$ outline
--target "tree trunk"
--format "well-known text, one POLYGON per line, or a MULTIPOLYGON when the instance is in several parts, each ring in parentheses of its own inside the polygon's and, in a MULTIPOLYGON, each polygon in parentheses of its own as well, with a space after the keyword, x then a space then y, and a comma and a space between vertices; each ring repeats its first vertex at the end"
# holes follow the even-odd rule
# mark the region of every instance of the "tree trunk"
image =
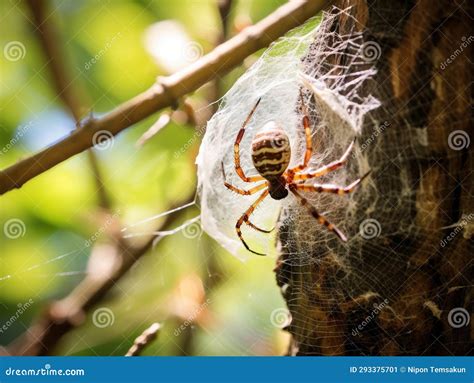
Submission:
MULTIPOLYGON (((301 245, 308 237, 319 238, 327 235, 324 228, 316 221, 301 231, 292 220, 282 221, 279 231, 280 258, 276 270, 277 281, 293 319, 287 330, 293 335, 289 355, 465 355, 473 352, 474 327, 472 323, 473 301, 474 248, 472 236, 474 221, 474 198, 472 134, 472 43, 471 26, 474 13, 469 1, 388 1, 339 1, 338 7, 342 9, 352 6, 348 12, 358 21, 341 16, 333 27, 338 33, 349 34, 351 30, 364 31, 364 40, 376 43, 381 49, 380 59, 376 62, 377 74, 366 85, 366 91, 380 100, 381 105, 366 117, 358 143, 369 143, 364 149, 371 170, 371 201, 359 196, 357 190, 350 198, 355 202, 358 224, 355 230, 370 218, 376 224, 375 235, 343 245, 337 241, 315 242, 309 254, 313 262, 301 262, 301 245), (388 127, 382 131, 372 121, 386 121, 388 127)), ((303 63, 312 66, 311 51, 303 63)), ((302 209, 294 203, 289 212, 302 209)))

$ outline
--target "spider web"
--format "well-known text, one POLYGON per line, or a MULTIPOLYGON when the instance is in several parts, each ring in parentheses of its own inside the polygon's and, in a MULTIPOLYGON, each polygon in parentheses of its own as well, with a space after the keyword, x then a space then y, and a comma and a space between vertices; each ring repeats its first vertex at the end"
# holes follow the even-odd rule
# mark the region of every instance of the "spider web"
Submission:
MULTIPOLYGON (((325 14, 323 23, 315 17, 271 46, 255 64, 241 77, 224 97, 218 111, 208 123, 197 161, 198 169, 198 191, 201 207, 201 217, 204 230, 235 256, 244 261, 251 255, 244 247, 235 232, 235 223, 258 195, 246 196, 237 195, 224 187, 220 163, 224 164, 227 181, 240 188, 249 189, 255 183, 244 183, 235 172, 233 153, 233 147, 237 133, 258 98, 263 98, 248 126, 240 146, 240 153, 242 168, 247 176, 256 175, 251 158, 251 142, 257 130, 270 120, 278 122, 288 134, 292 147, 291 167, 301 163, 305 149, 305 141, 302 119, 300 89, 304 90, 304 97, 312 120, 313 154, 309 166, 305 171, 311 171, 340 157, 360 131, 364 115, 379 105, 376 99, 362 92, 363 83, 375 73, 371 60, 367 60, 361 33, 352 33, 350 38, 325 30, 325 25, 330 25, 337 15, 325 14), (319 46, 309 54, 308 48, 314 41, 317 34, 319 46), (346 62, 340 63, 332 62, 344 53, 346 62), (316 67, 309 69, 304 60, 318 63, 316 67)), ((295 202, 292 196, 282 201, 276 201, 268 197, 256 210, 249 219, 256 225, 268 229, 274 227, 283 206, 287 207, 295 202)), ((338 199, 329 203, 331 197, 319 195, 311 197, 311 202, 322 208, 321 212, 345 229, 341 219, 351 207, 348 199, 338 199)), ((241 231, 252 250, 275 255, 275 236, 259 233, 244 224, 241 231)), ((351 158, 351 171, 339 171, 328 176, 324 181, 343 186, 358 178, 360 173, 369 170, 363 158, 356 156, 351 158)), ((301 225, 307 225, 307 212, 289 213, 286 208, 282 213, 282 219, 290 217, 301 225)), ((310 247, 315 243, 313 239, 306 242, 310 247)), ((302 249, 302 254, 310 254, 302 249)))
MULTIPOLYGON (((375 37, 367 30, 359 30, 360 23, 352 16, 352 9, 342 10, 334 7, 319 20, 313 20, 272 46, 239 80, 223 99, 218 112, 209 122, 197 161, 202 224, 204 229, 234 256, 243 259, 256 256, 246 251, 235 232, 235 222, 259 195, 240 196, 224 188, 220 167, 223 161, 228 183, 247 190, 254 185, 241 182, 234 169, 233 146, 238 130, 258 98, 262 100, 247 128, 240 146, 242 167, 247 176, 256 174, 250 155, 251 141, 257 130, 270 120, 278 121, 289 136, 292 147, 291 167, 302 162, 305 146, 301 117, 300 88, 309 111, 312 130, 313 154, 306 173, 338 159, 356 137, 354 148, 345 166, 314 181, 342 186, 350 184, 371 169, 371 174, 355 192, 347 196, 318 193, 302 193, 317 210, 347 235, 348 241, 345 245, 331 232, 314 220, 292 195, 278 202, 268 197, 250 218, 253 223, 265 229, 277 225, 277 236, 264 234, 242 225, 243 235, 251 249, 279 257, 276 270, 277 280, 289 308, 284 321, 293 336, 291 354, 430 354, 432 345, 444 340, 442 352, 463 353, 470 346, 455 339, 469 338, 469 289, 472 284, 472 262, 466 255, 472 252, 472 241, 461 241, 472 237, 472 198, 464 196, 465 203, 457 209, 447 205, 459 203, 452 195, 460 185, 452 182, 453 163, 462 164, 463 150, 469 148, 468 119, 444 119, 445 126, 436 126, 440 148, 433 149, 427 127, 429 113, 440 79, 420 72, 410 80, 410 91, 413 95, 402 102, 382 86, 386 78, 379 78, 375 66, 387 72, 388 58, 378 63, 384 53, 378 39, 385 39, 384 47, 396 42, 403 31, 401 23, 375 37), (450 335, 453 329, 461 329, 463 335, 450 335)), ((432 66, 436 62, 429 51, 421 51, 416 65, 432 66)), ((389 10, 403 18, 408 10, 394 8, 389 10)), ((465 49, 468 39, 459 37, 459 42, 465 49)), ((376 22, 387 22, 376 15, 376 22)))

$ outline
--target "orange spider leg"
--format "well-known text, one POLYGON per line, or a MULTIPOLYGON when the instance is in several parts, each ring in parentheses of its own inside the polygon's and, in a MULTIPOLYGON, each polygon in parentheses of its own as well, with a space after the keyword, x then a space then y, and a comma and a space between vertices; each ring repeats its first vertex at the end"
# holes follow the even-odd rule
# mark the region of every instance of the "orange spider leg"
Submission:
POLYGON ((354 191, 359 184, 371 173, 369 172, 364 175, 364 176, 347 186, 343 187, 327 184, 318 184, 316 183, 311 185, 299 184, 294 184, 298 190, 306 191, 321 192, 325 192, 332 193, 340 195, 348 194, 354 191))
POLYGON ((345 163, 353 147, 355 140, 354 139, 344 153, 338 160, 334 161, 327 165, 321 167, 313 172, 299 174, 295 174, 292 179, 294 181, 302 181, 313 178, 317 178, 342 167, 345 163))
POLYGON ((254 187, 248 190, 241 189, 237 187, 234 186, 226 181, 226 176, 223 161, 221 164, 221 169, 224 181, 224 185, 229 189, 241 195, 251 195, 261 190, 267 186, 267 182, 265 182, 254 187))
MULTIPOLYGON (((222 162, 222 172, 224 180, 224 185, 229 189, 239 194, 244 195, 251 195, 259 191, 268 186, 267 182, 263 183, 252 188, 248 190, 246 190, 240 189, 232 185, 225 181, 226 178, 224 168, 222 162)), ((273 231, 275 227, 269 230, 262 229, 251 222, 247 221, 246 223, 251 227, 258 231, 265 233, 269 233, 273 231)))
POLYGON ((245 182, 254 182, 259 181, 264 179, 261 175, 255 176, 247 177, 244 172, 241 166, 240 161, 240 143, 243 137, 245 132, 245 128, 248 123, 253 115, 261 100, 261 98, 259 98, 247 117, 237 135, 236 140, 234 144, 234 157, 235 169, 240 178, 245 182))
POLYGON ((245 223, 252 227, 254 226, 253 224, 249 224, 249 217, 254 211, 258 204, 259 204, 267 197, 269 193, 268 189, 262 193, 259 197, 247 210, 239 219, 236 224, 236 231, 238 236, 243 244, 247 250, 255 254, 263 256, 267 254, 257 252, 250 249, 249 247, 243 238, 243 236, 240 228, 241 228, 242 224, 245 223))
POLYGON ((296 185, 294 184, 290 184, 289 189, 297 198, 302 205, 306 207, 312 216, 322 225, 327 226, 328 230, 334 232, 338 236, 341 241, 346 242, 347 240, 346 236, 333 224, 317 211, 315 207, 309 204, 306 198, 305 198, 297 192, 296 185))
POLYGON ((262 229, 252 223, 253 222, 247 221, 247 225, 258 231, 265 233, 270 233, 276 228, 274 227, 269 230, 262 229))

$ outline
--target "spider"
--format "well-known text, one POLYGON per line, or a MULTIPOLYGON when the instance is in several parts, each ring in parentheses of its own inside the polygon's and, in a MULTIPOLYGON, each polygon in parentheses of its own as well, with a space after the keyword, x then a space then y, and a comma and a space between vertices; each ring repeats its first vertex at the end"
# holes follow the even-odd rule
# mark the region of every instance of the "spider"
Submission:
POLYGON ((244 240, 241 229, 243 223, 258 231, 269 234, 273 229, 267 230, 262 229, 252 223, 249 218, 256 208, 268 195, 275 200, 280 200, 286 198, 290 192, 295 195, 297 199, 319 223, 325 226, 338 237, 341 241, 346 242, 347 238, 338 228, 316 210, 299 192, 324 192, 342 195, 352 193, 355 189, 370 172, 347 186, 343 187, 327 184, 305 184, 306 180, 320 177, 342 167, 345 163, 354 143, 354 140, 339 159, 319 168, 313 172, 302 173, 307 168, 312 155, 312 142, 310 122, 301 91, 300 93, 303 112, 302 125, 304 129, 306 142, 306 149, 303 163, 295 167, 288 169, 291 153, 289 138, 281 126, 274 121, 267 122, 255 135, 251 144, 251 155, 254 166, 259 175, 251 176, 246 176, 240 164, 240 143, 244 135, 246 127, 251 119, 261 100, 260 97, 246 118, 236 137, 234 145, 234 164, 237 175, 246 183, 265 181, 247 190, 241 189, 226 182, 223 161, 221 165, 224 185, 232 191, 241 195, 251 195, 263 190, 263 192, 238 220, 235 227, 239 238, 247 250, 255 254, 263 256, 267 254, 257 252, 251 249, 244 240))

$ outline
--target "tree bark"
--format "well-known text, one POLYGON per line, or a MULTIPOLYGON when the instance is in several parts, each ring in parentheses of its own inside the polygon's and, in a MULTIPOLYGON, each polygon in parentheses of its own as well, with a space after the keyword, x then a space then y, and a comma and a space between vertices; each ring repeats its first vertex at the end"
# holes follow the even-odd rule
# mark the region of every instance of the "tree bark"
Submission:
MULTIPOLYGON (((282 221, 278 236, 281 253, 276 269, 276 278, 293 319, 287 329, 292 335, 289 355, 465 355, 473 352, 474 341, 473 310, 474 249, 472 236, 474 219, 473 145, 469 142, 472 137, 472 42, 471 28, 474 12, 468 1, 427 1, 352 0, 338 2, 338 8, 349 10, 358 22, 341 15, 334 28, 343 35, 355 29, 364 31, 364 40, 375 42, 381 47, 381 56, 376 65, 378 74, 367 84, 367 91, 379 99, 382 105, 370 113, 371 119, 365 119, 359 142, 374 141, 366 150, 376 197, 371 214, 381 225, 381 231, 377 237, 343 246, 334 242, 314 246, 311 255, 315 262, 297 263, 298 244, 310 235, 318 236, 324 229, 316 222, 302 234, 291 221, 282 221), (373 120, 390 121, 390 126, 374 138, 373 120), (409 187, 409 194, 400 182, 401 178, 409 187), (460 148, 455 139, 464 140, 460 148)), ((362 221, 366 217, 367 203, 358 199, 357 192, 353 196, 362 221)))

